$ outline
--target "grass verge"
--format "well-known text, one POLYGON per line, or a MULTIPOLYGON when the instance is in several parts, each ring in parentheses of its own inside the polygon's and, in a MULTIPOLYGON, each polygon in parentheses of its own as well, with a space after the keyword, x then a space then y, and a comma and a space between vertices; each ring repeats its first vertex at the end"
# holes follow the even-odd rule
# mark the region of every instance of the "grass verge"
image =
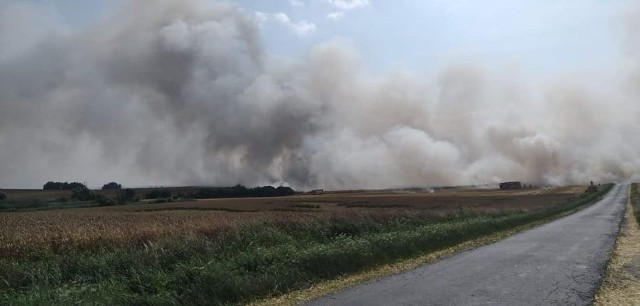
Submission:
POLYGON ((629 191, 629 195, 625 217, 625 221, 617 240, 601 286, 598 291, 595 297, 594 305, 605 306, 640 305, 640 194, 638 188, 638 184, 632 184, 629 191))
POLYGON ((61 250, 35 253, 19 259, 0 259, 0 304, 15 305, 115 304, 120 305, 230 305, 247 303, 262 298, 278 296, 379 267, 384 267, 398 261, 423 256, 445 256, 452 246, 472 248, 476 240, 483 237, 490 240, 513 231, 569 212, 596 201, 612 188, 608 185, 601 190, 562 205, 527 213, 509 213, 490 215, 460 214, 439 218, 407 215, 384 219, 378 219, 365 215, 354 218, 339 218, 309 222, 270 222, 206 236, 175 236, 158 239, 127 248, 105 248, 90 252, 70 248, 61 250))
POLYGON ((635 183, 630 186, 630 199, 632 206, 632 207, 637 224, 640 225, 640 192, 638 183, 635 183))

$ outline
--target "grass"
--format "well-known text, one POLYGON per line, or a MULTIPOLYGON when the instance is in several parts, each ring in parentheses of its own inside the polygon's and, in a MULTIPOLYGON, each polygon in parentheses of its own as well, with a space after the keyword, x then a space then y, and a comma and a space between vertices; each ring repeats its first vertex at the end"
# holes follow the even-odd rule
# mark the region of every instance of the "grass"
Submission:
POLYGON ((273 220, 257 220, 247 225, 222 227, 206 232, 187 231, 158 235, 117 244, 112 240, 100 240, 94 237, 82 243, 68 246, 63 243, 25 249, 16 253, 8 253, 0 259, 0 304, 15 305, 66 305, 71 304, 164 305, 188 304, 201 305, 235 305, 284 294, 323 282, 447 248, 468 241, 552 217, 596 201, 613 186, 609 185, 596 193, 589 194, 567 203, 530 212, 501 212, 486 214, 464 210, 444 216, 433 216, 423 213, 407 213, 332 215, 328 218, 316 218, 273 220))
POLYGON ((100 205, 95 201, 47 201, 40 199, 32 199, 28 200, 6 200, 0 202, 0 212, 19 212, 36 211, 51 210, 68 209, 77 208, 96 207, 100 205))
POLYGON ((573 212, 572 210, 567 212, 553 216, 549 218, 526 224, 506 230, 497 232, 475 239, 466 241, 456 245, 436 251, 426 253, 421 255, 365 270, 361 272, 348 275, 315 284, 307 288, 290 292, 286 294, 255 301, 247 304, 253 306, 283 306, 298 305, 311 300, 319 298, 331 293, 365 282, 404 272, 455 254, 493 243, 512 235, 545 223, 573 212))
POLYGON ((640 305, 640 220, 639 216, 640 208, 640 194, 638 188, 638 184, 631 184, 629 192, 629 199, 625 216, 625 221, 617 240, 601 286, 596 294, 594 305, 601 306, 609 306, 640 305))
POLYGON ((638 189, 638 183, 634 183, 629 187, 631 188, 630 193, 631 209, 632 207, 635 217, 637 223, 640 224, 640 193, 638 189))

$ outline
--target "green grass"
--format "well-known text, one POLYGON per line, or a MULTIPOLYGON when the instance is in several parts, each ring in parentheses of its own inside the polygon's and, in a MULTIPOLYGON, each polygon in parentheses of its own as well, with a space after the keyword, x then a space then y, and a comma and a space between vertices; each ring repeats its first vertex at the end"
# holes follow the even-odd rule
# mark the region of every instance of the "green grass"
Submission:
POLYGON ((19 259, 0 259, 0 305, 67 305, 71 304, 94 305, 235 305, 308 287, 313 284, 448 247, 473 239, 568 212, 595 201, 612 188, 609 184, 601 190, 562 205, 529 213, 520 212, 491 215, 479 215, 467 212, 437 219, 408 214, 398 218, 382 219, 366 215, 351 219, 339 218, 309 222, 271 222, 232 230, 212 236, 177 236, 160 239, 133 247, 120 249, 107 248, 90 253, 72 249, 55 252, 41 252, 19 259))
POLYGON ((634 214, 637 222, 640 224, 640 195, 638 191, 638 183, 632 183, 630 189, 631 187, 630 193, 631 203, 634 210, 634 214))
POLYGON ((0 212, 19 212, 36 211, 49 210, 68 209, 75 208, 96 207, 100 205, 95 201, 50 201, 39 199, 32 199, 28 200, 10 200, 0 201, 0 212))

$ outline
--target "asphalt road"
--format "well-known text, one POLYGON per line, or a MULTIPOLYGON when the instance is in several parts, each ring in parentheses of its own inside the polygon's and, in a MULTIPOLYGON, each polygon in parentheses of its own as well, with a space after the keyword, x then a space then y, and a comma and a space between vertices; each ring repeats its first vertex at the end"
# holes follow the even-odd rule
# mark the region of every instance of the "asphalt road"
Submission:
POLYGON ((465 252, 407 272, 357 286, 312 302, 306 305, 590 305, 611 252, 624 213, 627 186, 617 184, 603 200, 574 214, 510 237, 496 243, 465 252))

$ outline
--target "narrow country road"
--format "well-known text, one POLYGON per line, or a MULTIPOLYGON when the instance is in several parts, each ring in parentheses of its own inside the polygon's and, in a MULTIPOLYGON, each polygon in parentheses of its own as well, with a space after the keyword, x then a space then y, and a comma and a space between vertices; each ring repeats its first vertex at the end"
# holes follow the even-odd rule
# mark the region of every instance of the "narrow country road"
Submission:
POLYGON ((510 237, 496 243, 465 252, 414 270, 360 285, 309 303, 307 305, 590 305, 613 246, 624 213, 627 190, 627 185, 617 185, 599 202, 574 214, 510 237))

